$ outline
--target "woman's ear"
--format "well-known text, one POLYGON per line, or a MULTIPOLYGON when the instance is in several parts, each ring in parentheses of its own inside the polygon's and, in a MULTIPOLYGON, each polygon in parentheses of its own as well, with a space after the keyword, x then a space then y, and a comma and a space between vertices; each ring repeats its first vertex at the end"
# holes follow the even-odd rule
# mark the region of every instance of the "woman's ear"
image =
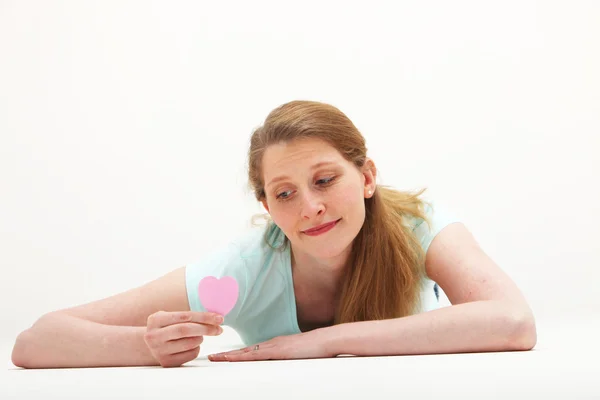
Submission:
POLYGON ((261 204, 262 203, 264 208, 265 208, 267 212, 269 212, 269 208, 267 203, 266 198, 264 198, 261 200, 261 204))
POLYGON ((377 169, 373 160, 369 158, 367 158, 364 165, 362 169, 363 174, 365 178, 364 184, 365 186, 365 190, 367 193, 370 189, 373 193, 376 187, 377 169))

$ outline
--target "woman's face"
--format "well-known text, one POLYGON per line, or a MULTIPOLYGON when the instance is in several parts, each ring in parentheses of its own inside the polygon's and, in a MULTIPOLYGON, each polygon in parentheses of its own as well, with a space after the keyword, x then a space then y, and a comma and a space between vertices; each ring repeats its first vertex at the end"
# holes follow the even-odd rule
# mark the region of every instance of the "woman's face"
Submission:
POLYGON ((365 217, 365 206, 364 199, 372 196, 369 191, 374 192, 376 171, 371 160, 367 162, 363 173, 353 164, 344 159, 336 149, 323 140, 310 138, 272 145, 266 149, 262 162, 265 186, 266 200, 262 203, 270 214, 272 219, 282 230, 295 248, 317 258, 329 258, 338 256, 347 250, 362 227, 365 217), (318 232, 311 232, 307 230, 329 223, 335 224, 318 232))

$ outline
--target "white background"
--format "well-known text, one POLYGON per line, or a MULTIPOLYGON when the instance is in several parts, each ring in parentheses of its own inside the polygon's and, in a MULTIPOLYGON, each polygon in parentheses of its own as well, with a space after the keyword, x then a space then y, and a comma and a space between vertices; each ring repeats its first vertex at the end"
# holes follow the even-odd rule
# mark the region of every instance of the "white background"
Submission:
POLYGON ((247 189, 246 154, 250 133, 274 107, 296 98, 330 102, 348 115, 366 137, 369 151, 380 169, 380 183, 402 189, 428 188, 427 197, 458 215, 474 233, 479 242, 521 287, 540 321, 557 321, 575 316, 597 318, 600 301, 597 294, 600 203, 598 152, 600 148, 600 2, 584 1, 445 2, 343 1, 251 2, 70 1, 0 1, 0 336, 8 343, 44 313, 101 298, 132 288, 197 259, 246 228, 253 213, 263 212, 247 189))

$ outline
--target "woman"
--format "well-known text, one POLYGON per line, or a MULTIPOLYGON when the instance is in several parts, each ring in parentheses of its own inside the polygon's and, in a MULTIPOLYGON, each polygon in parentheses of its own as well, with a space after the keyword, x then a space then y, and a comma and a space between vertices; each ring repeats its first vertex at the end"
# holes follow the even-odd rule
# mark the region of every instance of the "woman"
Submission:
POLYGON ((221 324, 235 328, 248 347, 210 356, 211 361, 235 361, 331 357, 345 353, 362 356, 525 350, 533 348, 536 342, 535 320, 526 301, 512 280, 484 253, 464 225, 419 198, 423 191, 414 194, 397 191, 376 184, 377 169, 367 153, 363 136, 343 113, 331 105, 308 101, 294 101, 275 108, 252 136, 249 152, 249 181, 256 197, 268 212, 267 224, 250 230, 216 252, 147 284, 109 298, 44 315, 17 338, 13 352, 13 364, 27 368, 146 365, 179 366, 198 357, 203 337, 221 334, 221 324), (197 289, 205 277, 227 277, 236 279, 239 295, 232 309, 223 316, 206 310, 197 289), (447 295, 453 306, 438 308, 438 285, 447 295))

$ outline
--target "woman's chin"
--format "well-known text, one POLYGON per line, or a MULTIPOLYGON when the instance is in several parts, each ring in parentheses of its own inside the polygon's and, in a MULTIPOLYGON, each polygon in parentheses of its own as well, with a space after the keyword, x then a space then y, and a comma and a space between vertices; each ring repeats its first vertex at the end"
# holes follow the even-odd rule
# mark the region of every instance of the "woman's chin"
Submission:
POLYGON ((333 259, 342 256, 346 251, 348 247, 347 245, 335 244, 330 243, 326 243, 322 246, 312 246, 309 252, 314 258, 323 259, 333 259))

